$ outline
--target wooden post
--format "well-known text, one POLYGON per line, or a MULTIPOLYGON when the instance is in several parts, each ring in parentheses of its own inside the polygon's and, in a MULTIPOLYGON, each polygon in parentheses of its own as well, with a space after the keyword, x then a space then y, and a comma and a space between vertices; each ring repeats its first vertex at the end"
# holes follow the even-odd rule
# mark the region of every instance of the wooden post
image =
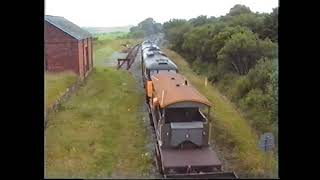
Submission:
POLYGON ((207 87, 207 77, 205 77, 205 87, 207 87))
POLYGON ((130 59, 131 58, 127 59, 127 69, 131 68, 129 67, 130 59))

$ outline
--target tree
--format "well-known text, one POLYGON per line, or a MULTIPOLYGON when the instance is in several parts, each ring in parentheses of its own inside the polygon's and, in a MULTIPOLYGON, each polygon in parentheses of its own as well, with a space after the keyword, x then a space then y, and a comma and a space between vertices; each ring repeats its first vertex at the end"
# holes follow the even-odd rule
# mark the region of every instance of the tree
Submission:
POLYGON ((208 42, 208 38, 207 38, 210 31, 210 27, 206 26, 201 26, 194 28, 190 31, 184 34, 184 41, 182 45, 182 50, 190 56, 191 56, 189 59, 193 60, 198 57, 200 61, 205 53, 205 44, 207 40, 208 42))
POLYGON ((195 18, 190 19, 189 21, 192 25, 196 27, 196 26, 200 26, 208 23, 209 21, 209 19, 207 19, 207 16, 201 15, 195 18))
POLYGON ((156 22, 151 18, 148 18, 138 24, 138 26, 131 27, 130 30, 130 35, 134 37, 138 37, 149 36, 155 34, 156 34, 162 31, 162 26, 161 24, 156 22))
POLYGON ((264 40, 260 40, 257 35, 248 30, 244 30, 244 31, 233 34, 230 39, 226 41, 224 46, 218 53, 218 59, 225 61, 231 64, 235 72, 240 75, 244 75, 248 73, 251 68, 256 64, 256 61, 263 57, 273 58, 277 56, 276 51, 277 53, 277 46, 268 39, 264 40))
POLYGON ((218 59, 224 61, 226 61, 231 64, 235 72, 241 75, 247 74, 250 68, 249 65, 255 64, 251 61, 253 61, 257 60, 253 58, 251 54, 255 51, 257 38, 251 31, 244 31, 246 32, 241 32, 233 34, 230 39, 226 41, 225 45, 218 53, 218 59))
MULTIPOLYGON (((240 107, 247 112, 248 117, 252 120, 255 127, 260 131, 269 131, 278 120, 278 60, 274 59, 262 58, 257 63, 255 67, 249 71, 249 73, 241 78, 247 82, 243 84, 237 83, 235 84, 239 84, 237 88, 245 90, 238 99, 240 99, 239 102, 240 107)), ((236 90, 237 93, 242 92, 236 90)))
POLYGON ((268 15, 266 15, 266 19, 265 17, 263 24, 264 22, 264 27, 262 31, 261 36, 263 38, 269 37, 272 41, 277 42, 278 40, 278 9, 280 8, 276 7, 278 8, 274 8, 272 13, 268 15))
POLYGON ((246 13, 251 13, 251 12, 250 8, 244 5, 236 4, 236 5, 232 7, 227 15, 228 16, 235 16, 246 13))
POLYGON ((173 19, 168 22, 164 23, 163 28, 166 37, 172 44, 172 48, 177 51, 180 52, 182 52, 182 46, 184 39, 184 34, 190 30, 191 26, 186 20, 173 19))
POLYGON ((145 35, 148 36, 152 34, 155 34, 156 32, 156 30, 154 26, 156 22, 151 18, 148 18, 138 24, 138 27, 145 32, 145 35))
POLYGON ((218 88, 222 92, 240 107, 244 114, 252 123, 256 130, 260 132, 268 131, 272 131, 276 132, 276 126, 278 119, 278 66, 277 62, 278 54, 277 32, 278 26, 278 8, 275 8, 272 13, 253 13, 248 7, 241 5, 235 5, 227 15, 216 18, 214 17, 199 16, 188 21, 181 19, 173 19, 163 24, 163 31, 167 39, 172 44, 171 48, 186 58, 193 70, 197 73, 206 75, 209 81, 214 82, 218 88))
POLYGON ((184 25, 188 22, 186 20, 182 19, 170 19, 169 21, 164 23, 163 26, 163 30, 166 36, 170 35, 168 33, 168 31, 171 29, 175 27, 179 27, 184 25))
POLYGON ((223 48, 226 42, 230 39, 233 34, 241 32, 250 31, 249 29, 245 27, 238 26, 232 27, 228 26, 224 28, 218 33, 218 34, 214 36, 212 40, 211 53, 216 54, 223 48))
POLYGON ((259 33, 263 27, 264 20, 264 16, 262 15, 257 14, 253 13, 243 13, 236 16, 232 16, 228 21, 228 25, 233 27, 236 26, 241 26, 249 28, 249 29, 255 33, 259 33))

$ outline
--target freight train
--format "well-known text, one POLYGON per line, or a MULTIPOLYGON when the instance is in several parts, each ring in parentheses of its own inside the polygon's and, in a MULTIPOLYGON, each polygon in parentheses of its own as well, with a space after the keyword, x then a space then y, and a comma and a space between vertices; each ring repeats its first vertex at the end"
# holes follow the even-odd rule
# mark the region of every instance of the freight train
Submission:
POLYGON ((198 92, 183 75, 179 74, 177 65, 172 61, 151 41, 146 41, 141 44, 142 70, 143 81, 146 93, 146 100, 150 117, 151 124, 155 131, 156 140, 155 153, 155 160, 160 173, 166 178, 229 178, 233 179, 238 177, 234 172, 224 172, 222 168, 222 164, 214 150, 210 147, 211 124, 209 115, 212 105, 207 98, 198 92))

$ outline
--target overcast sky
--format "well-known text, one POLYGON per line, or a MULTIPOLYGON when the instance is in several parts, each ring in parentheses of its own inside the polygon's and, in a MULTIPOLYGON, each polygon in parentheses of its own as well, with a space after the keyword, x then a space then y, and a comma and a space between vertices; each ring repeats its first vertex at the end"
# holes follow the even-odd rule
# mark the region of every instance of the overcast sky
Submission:
POLYGON ((171 19, 172 18, 177 18, 188 19, 196 17, 200 15, 214 16, 218 17, 227 13, 236 4, 242 4, 247 6, 254 12, 264 12, 268 13, 272 12, 272 8, 278 7, 278 0, 45 0, 45 14, 48 15, 62 16, 76 24, 83 27, 85 26, 96 27, 108 27, 132 25, 136 25, 140 22, 149 17, 151 17, 156 21, 162 23, 171 19))

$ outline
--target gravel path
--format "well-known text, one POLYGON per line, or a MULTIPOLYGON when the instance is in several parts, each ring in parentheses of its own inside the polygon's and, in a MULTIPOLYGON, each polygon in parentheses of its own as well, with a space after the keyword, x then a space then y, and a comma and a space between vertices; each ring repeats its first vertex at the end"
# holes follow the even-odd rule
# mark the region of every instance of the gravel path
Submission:
POLYGON ((116 52, 113 52, 111 56, 107 59, 104 60, 104 65, 109 67, 113 67, 116 68, 117 66, 117 59, 120 58, 126 58, 127 54, 128 53, 123 53, 115 51, 116 52))
MULTIPOLYGON (((156 138, 152 126, 150 125, 150 121, 146 103, 141 104, 141 111, 143 115, 142 117, 143 125, 144 125, 146 130, 147 130, 146 145, 146 150, 148 155, 153 161, 152 166, 149 173, 149 178, 160 178, 162 177, 159 173, 156 167, 154 160, 155 154, 154 149, 156 142, 155 143, 156 138)), ((133 76, 137 83, 136 84, 137 86, 137 90, 143 92, 145 95, 142 81, 141 66, 141 55, 139 52, 129 71, 133 76)), ((140 47, 139 50, 137 51, 140 51, 140 47)))

